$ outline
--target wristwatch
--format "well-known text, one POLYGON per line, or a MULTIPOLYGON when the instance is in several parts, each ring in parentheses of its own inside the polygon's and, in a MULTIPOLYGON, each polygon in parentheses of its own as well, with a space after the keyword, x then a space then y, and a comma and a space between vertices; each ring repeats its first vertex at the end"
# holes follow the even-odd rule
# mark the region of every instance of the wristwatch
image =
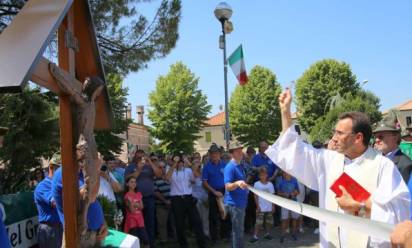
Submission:
POLYGON ((360 204, 361 204, 360 208, 358 212, 358 215, 362 217, 366 215, 366 206, 365 202, 361 202, 360 204))

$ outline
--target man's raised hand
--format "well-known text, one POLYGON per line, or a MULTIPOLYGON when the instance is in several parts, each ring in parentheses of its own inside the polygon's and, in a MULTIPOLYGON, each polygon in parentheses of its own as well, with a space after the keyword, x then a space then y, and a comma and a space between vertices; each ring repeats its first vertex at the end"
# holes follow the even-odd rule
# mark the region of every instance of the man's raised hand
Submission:
POLYGON ((291 107, 292 97, 291 92, 289 88, 286 88, 286 90, 282 92, 279 96, 279 104, 281 113, 282 123, 282 133, 286 132, 292 124, 291 113, 291 107))
POLYGON ((281 111, 290 111, 291 104, 292 98, 292 96, 289 88, 286 89, 286 90, 282 92, 279 96, 279 104, 281 111))

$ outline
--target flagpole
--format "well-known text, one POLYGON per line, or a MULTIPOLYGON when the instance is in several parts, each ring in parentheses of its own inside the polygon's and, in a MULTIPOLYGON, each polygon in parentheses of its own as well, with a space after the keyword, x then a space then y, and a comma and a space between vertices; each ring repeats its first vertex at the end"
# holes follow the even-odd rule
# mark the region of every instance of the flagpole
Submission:
POLYGON ((230 127, 229 118, 228 99, 228 92, 227 73, 227 67, 226 48, 226 37, 224 28, 224 24, 225 20, 223 20, 222 22, 221 20, 222 28, 222 32, 223 50, 224 70, 224 78, 225 98, 225 135, 224 133, 226 143, 226 147, 227 151, 229 151, 230 139, 230 127))
POLYGON ((229 20, 233 12, 230 6, 224 2, 220 2, 214 11, 215 16, 221 24, 222 30, 222 34, 219 39, 219 46, 222 50, 223 48, 224 76, 225 98, 225 125, 224 136, 226 143, 226 147, 227 151, 229 150, 230 138, 229 112, 228 101, 227 69, 226 48, 226 33, 230 33, 234 28, 229 20), (225 23, 228 26, 225 30, 225 23))

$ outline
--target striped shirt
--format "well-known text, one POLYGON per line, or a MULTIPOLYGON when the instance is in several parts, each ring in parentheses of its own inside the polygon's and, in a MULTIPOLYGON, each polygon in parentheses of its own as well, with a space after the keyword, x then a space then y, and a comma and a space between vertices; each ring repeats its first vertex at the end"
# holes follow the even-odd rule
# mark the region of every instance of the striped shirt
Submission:
MULTIPOLYGON (((161 178, 157 178, 159 179, 155 179, 154 183, 155 191, 161 193, 166 199, 170 199, 170 184, 165 180, 161 178)), ((165 204, 158 199, 156 199, 156 203, 162 205, 164 205, 165 204)))

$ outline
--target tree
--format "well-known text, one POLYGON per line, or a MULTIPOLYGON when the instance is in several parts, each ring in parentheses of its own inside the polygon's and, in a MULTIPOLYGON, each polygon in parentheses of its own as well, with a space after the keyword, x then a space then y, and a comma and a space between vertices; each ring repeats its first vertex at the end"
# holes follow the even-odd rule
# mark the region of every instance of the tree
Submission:
POLYGON ((237 85, 232 95, 230 102, 230 116, 231 126, 234 136, 241 142, 246 145, 250 145, 257 146, 260 141, 264 140, 272 142, 276 139, 281 129, 279 104, 278 103, 278 97, 281 91, 281 87, 277 81, 275 74, 268 69, 260 66, 255 66, 251 71, 248 83, 243 86, 237 85))
POLYGON ((197 134, 200 130, 211 108, 207 103, 206 97, 198 88, 198 79, 181 61, 171 65, 168 75, 160 76, 156 82, 156 89, 149 94, 150 107, 148 116, 152 123, 153 127, 151 130, 151 134, 160 141, 160 147, 164 153, 175 153, 181 151, 188 153, 193 152, 194 141, 198 138, 197 134))
POLYGON ((98 42, 102 52, 103 61, 106 71, 120 73, 124 75, 131 71, 135 72, 144 67, 150 60, 165 57, 175 47, 178 36, 178 25, 180 20, 181 8, 181 4, 180 0, 162 0, 162 1, 153 19, 149 22, 146 17, 138 13, 134 4, 142 2, 138 0, 122 1, 104 0, 90 0, 93 16, 96 26, 98 42), (132 19, 131 21, 123 24, 119 21, 122 19, 132 19))
MULTIPOLYGON (((105 155, 120 152, 122 140, 116 135, 124 132, 127 127, 123 116, 125 111, 123 106, 126 102, 127 89, 121 88, 123 78, 129 71, 136 71, 144 67, 150 60, 160 58, 165 56, 175 47, 178 36, 177 30, 180 19, 181 5, 180 0, 162 0, 160 5, 153 19, 149 22, 147 18, 138 13, 137 4, 142 2, 138 0, 122 1, 100 0, 89 0, 95 25, 98 42, 101 50, 103 63, 107 74, 107 85, 112 104, 114 116, 114 127, 112 131, 103 131, 97 132, 96 140, 99 150, 105 155)), ((27 1, 25 0, 3 0, 0 4, 0 33, 5 29, 15 15, 17 14, 27 1)), ((55 38, 51 44, 48 51, 54 56, 56 51, 55 46, 55 38)))
POLYGON ((49 97, 41 92, 39 88, 31 89, 27 86, 22 93, 14 94, 0 94, 0 126, 4 126, 10 128, 5 137, 4 145, 0 152, 0 164, 4 164, 4 169, 0 169, 0 194, 13 193, 17 191, 22 190, 27 186, 31 168, 40 166, 40 160, 42 157, 47 158, 51 157, 59 148, 59 139, 58 116, 56 105, 50 101, 49 97))
MULTIPOLYGON (((108 74, 107 85, 112 102, 114 115, 114 128, 112 132, 98 132, 96 139, 99 148, 103 154, 108 154, 118 152, 122 141, 115 135, 125 131, 127 126, 123 119, 125 97, 128 91, 118 88, 122 78, 128 73, 145 67, 149 61, 164 57, 175 47, 178 36, 177 30, 180 21, 181 5, 180 0, 162 0, 154 18, 150 21, 145 17, 137 12, 137 4, 142 2, 138 0, 122 1, 100 0, 89 0, 96 29, 97 38, 100 49, 105 70, 108 74)), ((14 157, 12 161, 8 156, 21 153, 24 149, 17 145, 1 150, 11 155, 0 155, 7 167, 11 162, 10 169, 2 171, 0 177, 7 178, 7 181, 3 180, 1 185, 8 187, 11 191, 21 186, 24 180, 24 172, 38 164, 38 159, 43 156, 47 157, 53 151, 58 150, 58 134, 57 141, 51 139, 50 135, 59 129, 57 119, 53 121, 56 125, 55 129, 51 128, 51 123, 44 123, 42 131, 47 130, 47 135, 21 135, 22 131, 16 134, 12 130, 7 137, 15 137, 12 142, 25 142, 24 137, 35 137, 34 142, 26 142, 29 153, 18 159, 14 157)), ((1 96, 0 124, 14 129, 13 120, 36 120, 36 123, 43 123, 32 117, 32 113, 40 113, 39 118, 46 115, 50 106, 54 106, 53 112, 57 103, 54 95, 49 93, 40 94, 39 91, 25 90, 21 97, 31 100, 25 103, 18 100, 13 104, 7 104, 12 100, 10 95, 1 96), (30 112, 14 109, 15 104, 27 109, 39 106, 44 109, 35 109, 30 112), (19 116, 14 116, 12 111, 19 111, 19 116), (38 105, 30 103, 34 100, 38 100, 38 105), (3 117, 3 113, 10 114, 3 117)), ((0 5, 0 33, 2 32, 28 0, 1 0, 0 5)), ((56 55, 56 39, 54 39, 49 47, 50 56, 56 55)), ((11 95, 17 97, 21 95, 11 95)), ((33 123, 24 123, 28 125, 33 123)))
POLYGON ((113 124, 113 129, 106 131, 96 131, 96 141, 99 152, 104 155, 112 155, 120 153, 122 148, 123 139, 118 136, 125 132, 131 120, 126 120, 125 116, 126 110, 126 104, 127 100, 126 97, 128 94, 128 88, 122 86, 123 78, 120 74, 109 74, 106 76, 108 93, 110 97, 114 117, 113 124))
POLYGON ((332 137, 331 131, 335 126, 339 116, 341 113, 349 111, 359 111, 365 113, 369 116, 371 123, 375 123, 379 121, 382 117, 381 113, 379 110, 380 104, 380 100, 372 93, 361 90, 356 94, 346 94, 341 103, 333 108, 329 110, 327 114, 318 119, 310 134, 310 138, 312 142, 316 140, 323 142, 327 141, 332 137))
MULTIPOLYGON (((91 11, 95 25, 98 42, 101 50, 104 67, 106 72, 121 73, 123 76, 132 71, 134 72, 145 67, 150 60, 164 57, 175 47, 178 36, 178 25, 180 21, 181 8, 181 4, 180 0, 162 0, 160 5, 153 19, 150 21, 145 17, 137 12, 136 4, 142 2, 139 0, 119 1, 107 0, 89 0, 91 11)), ((2 0, 0 3, 0 33, 3 31, 28 0, 2 0)))
POLYGON ((338 94, 343 95, 350 93, 354 94, 359 91, 360 87, 356 80, 356 76, 352 72, 350 67, 348 64, 331 59, 326 59, 317 62, 309 67, 297 81, 296 86, 296 98, 297 110, 299 114, 299 123, 304 130, 310 133, 313 126, 317 123, 317 119, 327 113, 328 109, 327 103, 330 99, 338 94))

